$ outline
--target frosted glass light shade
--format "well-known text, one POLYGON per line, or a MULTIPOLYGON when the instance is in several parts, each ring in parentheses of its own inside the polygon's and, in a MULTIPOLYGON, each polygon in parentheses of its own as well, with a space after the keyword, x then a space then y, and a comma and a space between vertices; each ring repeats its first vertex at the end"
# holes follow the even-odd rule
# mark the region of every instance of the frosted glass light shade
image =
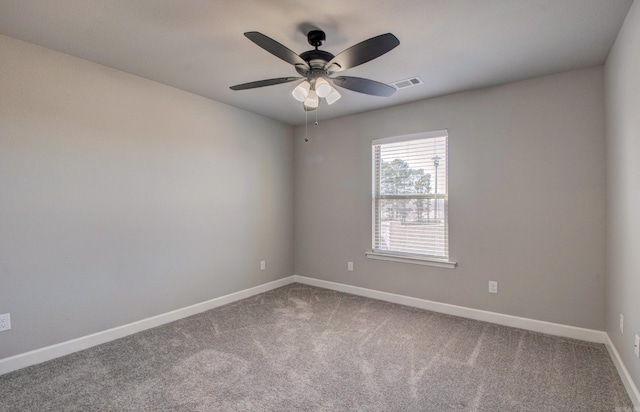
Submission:
POLYGON ((332 91, 326 98, 327 103, 330 105, 332 104, 341 98, 341 96, 339 92, 337 90, 333 89, 332 90, 332 91))
POLYGON ((318 77, 315 81, 315 89, 318 96, 318 97, 323 98, 327 97, 332 91, 333 90, 327 80, 326 80, 322 77, 318 77))
POLYGON ((310 90, 307 97, 304 102, 304 105, 310 108, 317 108, 319 104, 319 100, 315 90, 310 90))
POLYGON ((307 97, 308 97, 310 89, 310 83, 306 80, 305 80, 294 88, 292 92, 292 96, 297 100, 301 102, 304 102, 307 97))

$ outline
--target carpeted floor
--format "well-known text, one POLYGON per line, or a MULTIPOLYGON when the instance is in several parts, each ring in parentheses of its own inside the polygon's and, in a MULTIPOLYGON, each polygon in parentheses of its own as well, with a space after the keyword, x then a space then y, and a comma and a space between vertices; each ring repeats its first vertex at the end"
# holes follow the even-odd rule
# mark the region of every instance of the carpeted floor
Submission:
POLYGON ((0 411, 114 411, 118 410, 179 411, 339 411, 343 410, 394 411, 600 411, 631 410, 632 405, 604 345, 550 336, 421 310, 299 284, 293 284, 242 301, 45 363, 0 376, 0 411))

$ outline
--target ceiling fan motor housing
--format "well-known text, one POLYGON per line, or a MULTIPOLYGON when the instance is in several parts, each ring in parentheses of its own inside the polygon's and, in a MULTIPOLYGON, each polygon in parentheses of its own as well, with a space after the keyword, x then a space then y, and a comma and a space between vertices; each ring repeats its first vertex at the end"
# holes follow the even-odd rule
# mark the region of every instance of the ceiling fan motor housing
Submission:
MULTIPOLYGON (((334 55, 326 51, 317 49, 315 50, 311 50, 301 53, 300 57, 308 63, 312 70, 310 71, 312 72, 316 70, 324 70, 325 64, 335 57, 334 55)), ((307 67, 300 66, 296 65, 296 69, 300 75, 306 76, 310 73, 307 67)))

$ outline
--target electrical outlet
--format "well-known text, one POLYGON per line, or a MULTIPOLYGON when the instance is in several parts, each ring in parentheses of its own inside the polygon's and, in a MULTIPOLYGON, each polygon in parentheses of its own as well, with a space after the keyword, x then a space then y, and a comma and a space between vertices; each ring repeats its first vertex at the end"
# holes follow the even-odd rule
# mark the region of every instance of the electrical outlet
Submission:
POLYGON ((623 314, 620 314, 619 324, 619 328, 621 333, 624 333, 624 318, 623 314))
POLYGON ((350 261, 348 262, 347 263, 347 270, 349 271, 353 271, 354 269, 353 264, 354 263, 350 261))
POLYGON ((637 333, 635 336, 634 348, 634 352, 636 356, 636 357, 640 358, 640 337, 637 333))
POLYGON ((5 314, 1 314, 0 317, 0 331, 3 331, 11 329, 10 315, 11 314, 7 313, 5 314))
POLYGON ((262 271, 266 269, 266 261, 264 260, 263 259, 260 263, 260 270, 262 270, 262 271))
POLYGON ((489 293, 497 294, 498 292, 498 282, 496 281, 489 281, 488 284, 488 289, 489 293))

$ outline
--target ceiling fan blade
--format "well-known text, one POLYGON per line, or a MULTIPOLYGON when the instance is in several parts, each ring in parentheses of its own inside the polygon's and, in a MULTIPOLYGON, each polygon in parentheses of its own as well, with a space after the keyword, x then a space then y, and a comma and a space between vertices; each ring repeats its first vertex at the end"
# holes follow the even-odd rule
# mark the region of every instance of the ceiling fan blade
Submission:
POLYGON ((329 71, 333 72, 345 70, 367 62, 376 58, 388 52, 400 44, 399 40, 392 33, 387 33, 369 39, 355 45, 345 50, 337 55, 325 64, 324 68, 329 71))
POLYGON ((232 90, 243 90, 275 85, 290 82, 297 80, 302 79, 302 77, 284 77, 282 78, 277 78, 251 82, 237 85, 229 87, 232 90))
POLYGON ((300 57, 294 52, 278 42, 263 34, 254 31, 243 33, 246 37, 265 50, 279 58, 293 65, 302 65, 306 67, 309 67, 307 62, 300 57))
POLYGON ((365 94, 384 97, 388 97, 394 94, 396 90, 395 87, 386 84, 371 80, 357 77, 345 76, 340 76, 332 79, 335 85, 346 89, 365 94))

